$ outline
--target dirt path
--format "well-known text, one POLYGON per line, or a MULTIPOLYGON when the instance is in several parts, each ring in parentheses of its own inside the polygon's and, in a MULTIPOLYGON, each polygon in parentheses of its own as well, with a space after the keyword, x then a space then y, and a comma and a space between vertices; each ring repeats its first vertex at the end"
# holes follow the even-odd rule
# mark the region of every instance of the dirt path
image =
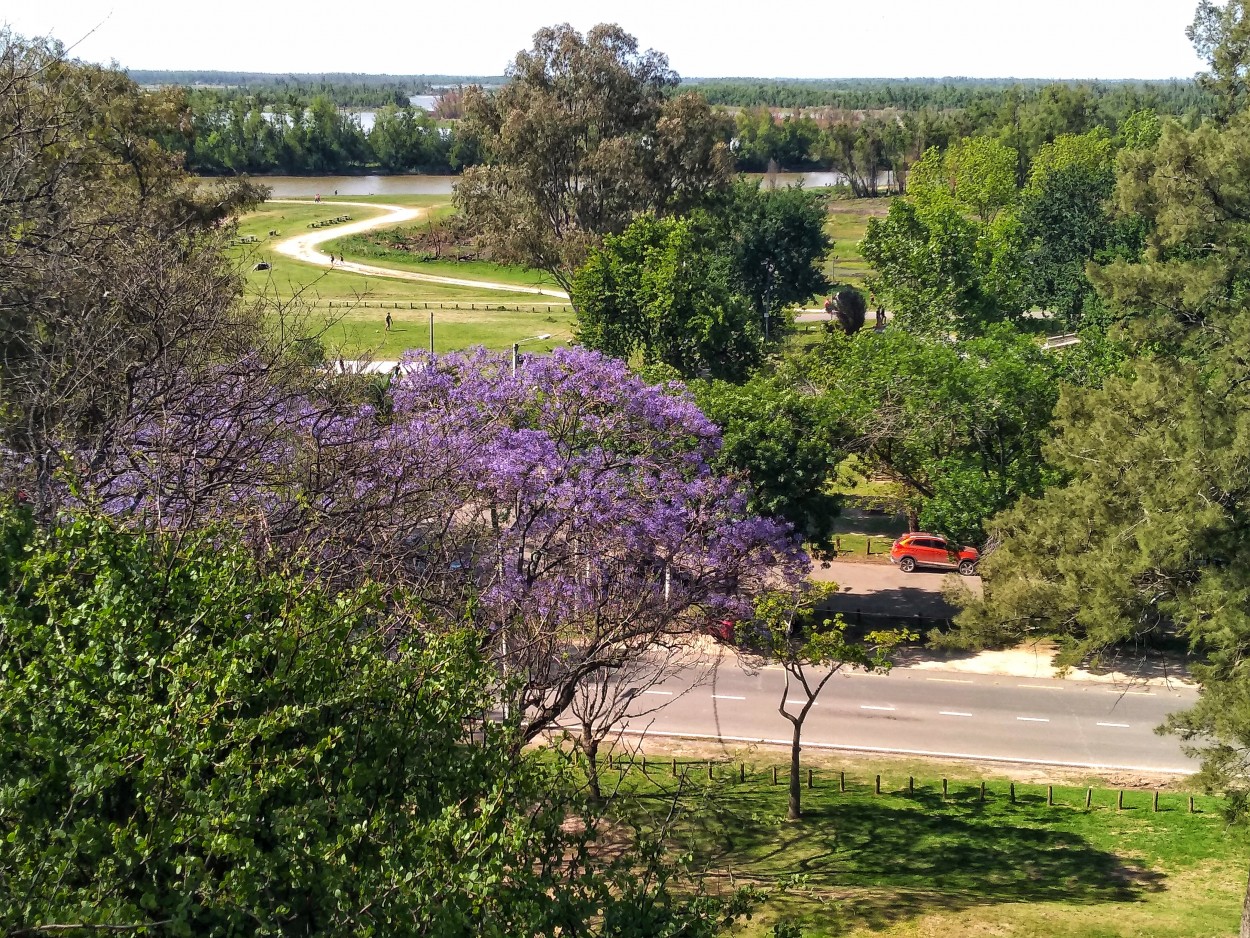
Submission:
MULTIPOLYGON (((414 221, 425 216, 428 210, 389 204, 336 201, 323 203, 328 208, 343 206, 383 210, 383 215, 322 229, 315 229, 277 243, 272 247, 275 252, 302 262, 368 276, 517 293, 541 295, 567 300, 567 294, 558 290, 480 280, 454 278, 354 262, 332 261, 330 255, 321 252, 318 245, 343 237, 363 233, 379 227, 414 221)), ((267 203, 276 203, 310 205, 315 203, 307 199, 268 199, 267 203)))

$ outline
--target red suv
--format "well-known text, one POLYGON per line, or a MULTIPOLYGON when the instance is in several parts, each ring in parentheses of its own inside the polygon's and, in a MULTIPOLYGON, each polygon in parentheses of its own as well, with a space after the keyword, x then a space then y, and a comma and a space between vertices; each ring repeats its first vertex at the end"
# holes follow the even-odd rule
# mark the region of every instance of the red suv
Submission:
POLYGON ((921 532, 914 532, 902 536, 894 541, 890 553, 890 560, 904 572, 910 573, 918 567, 927 567, 958 570, 961 575, 970 576, 975 574, 980 552, 970 547, 958 548, 942 536, 921 532))

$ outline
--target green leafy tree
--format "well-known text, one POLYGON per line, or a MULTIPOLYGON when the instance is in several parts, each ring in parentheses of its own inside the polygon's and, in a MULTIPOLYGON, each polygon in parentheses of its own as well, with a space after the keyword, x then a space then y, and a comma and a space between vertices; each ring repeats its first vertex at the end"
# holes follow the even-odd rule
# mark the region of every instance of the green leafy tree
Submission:
MULTIPOLYGON (((1017 198, 1015 179, 1017 155, 1013 149, 992 138, 970 137, 952 144, 943 155, 943 180, 958 204, 973 214, 984 224, 988 224, 1000 211, 1013 205, 1017 198)), ((923 198, 922 175, 913 170, 911 192, 918 198, 923 198)))
POLYGON ((480 658, 476 637, 426 625, 412 608, 403 622, 389 619, 373 590, 333 595, 288 570, 265 572, 225 534, 150 536, 84 517, 43 532, 20 512, 0 512, 0 783, 0 929, 11 935, 158 931, 183 936, 210 934, 331 935, 712 934, 743 905, 677 891, 657 852, 626 847, 623 863, 594 856, 595 817, 581 813, 560 758, 541 761, 520 752, 513 727, 481 718, 492 707, 494 675, 480 658))
POLYGON ((728 258, 730 280, 736 291, 750 298, 759 322, 768 317, 779 322, 783 309, 825 292, 828 284, 821 269, 832 244, 825 231, 827 197, 821 193, 794 186, 762 190, 759 184, 740 179, 723 197, 696 215, 696 224, 710 249, 728 258))
POLYGON ((509 83, 493 93, 471 88, 465 95, 467 129, 482 145, 486 164, 467 169, 456 189, 456 203, 501 258, 550 272, 565 290, 571 288, 574 273, 605 234, 620 234, 639 213, 681 214, 728 184, 731 165, 726 124, 697 94, 671 94, 678 81, 665 56, 655 51, 640 52, 635 39, 615 25, 597 25, 585 37, 566 25, 539 30, 531 50, 519 52, 508 71, 509 83))
POLYGON ((1015 152, 994 140, 975 138, 954 143, 944 154, 931 147, 909 170, 907 199, 895 199, 886 218, 870 220, 860 251, 875 269, 867 284, 895 313, 899 325, 915 332, 977 334, 993 323, 1017 318, 1028 305, 1023 288, 1021 229, 1016 216, 1015 152))
POLYGON ((753 621, 740 625, 737 632, 742 649, 761 664, 772 663, 780 665, 786 675, 777 711, 792 725, 791 760, 789 783, 788 816, 791 820, 801 819, 801 742, 804 723, 821 692, 836 674, 848 667, 875 673, 887 673, 891 665, 889 655, 894 646, 913 637, 903 630, 869 632, 862 640, 847 637, 847 625, 840 614, 833 620, 817 618, 820 604, 838 588, 832 584, 822 584, 797 592, 773 591, 758 598, 753 621), (793 711, 795 696, 801 692, 803 702, 793 711))
MULTIPOLYGON (((1095 293, 1084 268, 1091 261, 1106 263, 1116 256, 1134 258, 1141 249, 1140 227, 1135 216, 1116 217, 1112 214, 1116 158, 1115 144, 1102 127, 1081 136, 1061 136, 1037 152, 1027 186, 1022 194, 1020 218, 1024 255, 1022 263, 1031 303, 1056 314, 1071 328, 1076 327, 1095 293)), ((1149 124, 1127 126, 1127 139, 1138 145, 1149 137, 1149 124)))
POLYGON ((608 236, 577 273, 570 292, 578 311, 577 339, 591 348, 626 360, 637 353, 644 365, 667 364, 686 377, 702 375, 741 380, 762 360, 764 346, 761 329, 749 300, 732 288, 729 260, 710 251, 690 220, 660 219, 644 214, 618 236, 608 236))
POLYGON ((723 439, 718 468, 728 473, 744 473, 749 480, 752 511, 791 522, 809 541, 822 546, 830 541, 840 500, 828 491, 830 480, 845 455, 845 432, 836 424, 826 399, 799 389, 782 378, 758 374, 742 385, 723 381, 695 381, 690 386, 702 411, 722 428, 723 439))
POLYGON ((1051 361, 1034 340, 1002 326, 988 335, 958 343, 922 337, 891 329, 883 333, 861 332, 852 338, 833 332, 812 362, 803 366, 803 381, 823 393, 831 417, 842 424, 856 451, 875 472, 906 486, 913 523, 966 543, 982 543, 986 520, 1024 495, 1038 493, 1050 477, 1038 455, 1050 423, 1057 393, 1051 361))
POLYGON ((980 232, 976 223, 965 217, 951 201, 921 209, 910 201, 895 198, 886 217, 870 219, 860 251, 874 269, 867 286, 890 308, 899 327, 922 334, 943 334, 954 330, 970 332, 998 313, 993 297, 987 295, 978 265, 977 243, 980 232))

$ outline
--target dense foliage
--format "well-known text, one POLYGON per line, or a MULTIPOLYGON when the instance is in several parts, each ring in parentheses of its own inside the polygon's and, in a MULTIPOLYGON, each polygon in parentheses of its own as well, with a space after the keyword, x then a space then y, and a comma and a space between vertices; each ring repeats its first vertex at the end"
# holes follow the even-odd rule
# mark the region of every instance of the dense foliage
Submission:
POLYGON ((596 821, 581 813, 558 763, 517 754, 513 726, 481 718, 492 707, 494 674, 477 653, 477 636, 435 623, 407 637, 394 631, 377 590, 330 594, 282 571, 264 572, 226 531, 188 537, 147 536, 85 517, 42 532, 21 512, 4 511, 0 521, 0 875, 0 927, 8 934, 155 928, 172 935, 387 933, 392 935, 711 934, 728 909, 723 903, 669 892, 669 870, 636 854, 625 864, 595 855, 596 821))
POLYGON ((621 233, 638 214, 676 215, 692 208, 728 184, 731 162, 721 119, 696 95, 668 96, 678 81, 664 54, 639 50, 635 39, 614 25, 599 25, 583 36, 567 25, 538 31, 532 49, 519 53, 508 71, 509 83, 494 93, 472 88, 466 97, 467 127, 481 141, 485 163, 466 172, 456 190, 456 203, 502 258, 549 272, 567 290, 575 271, 602 236, 621 233))
POLYGON ((831 244, 824 231, 824 197, 798 187, 764 190, 757 184, 739 180, 717 200, 681 219, 640 216, 619 236, 608 235, 576 272, 570 293, 578 314, 578 339, 589 347, 626 359, 637 353, 644 365, 666 364, 684 377, 705 376, 743 380, 762 362, 765 351, 786 333, 785 310, 828 286, 820 268, 831 244))

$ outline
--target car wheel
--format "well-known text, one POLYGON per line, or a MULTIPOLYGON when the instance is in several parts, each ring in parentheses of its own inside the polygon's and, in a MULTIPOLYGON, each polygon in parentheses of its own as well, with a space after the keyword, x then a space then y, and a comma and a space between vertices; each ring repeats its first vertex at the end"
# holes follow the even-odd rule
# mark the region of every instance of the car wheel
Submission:
POLYGON ((964 576, 973 576, 976 572, 976 565, 974 561, 970 560, 964 560, 959 563, 958 570, 959 573, 964 576))
POLYGON ((910 556, 905 556, 899 560, 899 567, 902 572, 906 573, 910 573, 914 571, 916 567, 916 562, 914 558, 910 556))

